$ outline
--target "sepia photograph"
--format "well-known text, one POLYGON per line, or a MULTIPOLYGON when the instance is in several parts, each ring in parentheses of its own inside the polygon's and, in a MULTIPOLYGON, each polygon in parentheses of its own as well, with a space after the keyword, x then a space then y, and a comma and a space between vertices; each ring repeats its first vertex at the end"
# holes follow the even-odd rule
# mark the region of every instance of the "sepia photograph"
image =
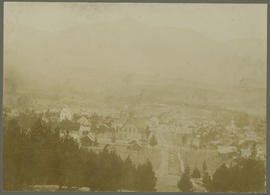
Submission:
POLYGON ((3 99, 2 118, 3 162, 2 171, 3 191, 48 191, 109 192, 266 192, 266 178, 267 46, 267 4, 164 3, 153 3, 59 2, 4 2, 3 51, 3 99))

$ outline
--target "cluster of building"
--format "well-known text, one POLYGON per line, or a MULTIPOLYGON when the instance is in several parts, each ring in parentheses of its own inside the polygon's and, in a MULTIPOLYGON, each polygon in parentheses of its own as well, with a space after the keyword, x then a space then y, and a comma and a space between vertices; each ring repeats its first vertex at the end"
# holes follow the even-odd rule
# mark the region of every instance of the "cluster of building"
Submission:
MULTIPOLYGON (((140 105, 131 109, 129 106, 124 106, 123 110, 111 109, 92 110, 91 112, 84 109, 77 110, 73 110, 65 106, 61 108, 51 108, 36 112, 41 114, 43 121, 47 122, 52 121, 56 123, 63 123, 67 120, 77 124, 76 129, 69 129, 68 133, 83 146, 91 147, 99 144, 104 145, 108 144, 119 145, 128 145, 128 147, 138 150, 145 146, 149 145, 151 137, 156 136, 158 132, 162 132, 171 136, 171 144, 176 147, 182 147, 198 149, 209 149, 216 150, 221 156, 230 157, 241 154, 241 156, 245 157, 249 156, 253 145, 256 144, 258 157, 265 158, 265 153, 264 142, 257 135, 254 127, 250 125, 239 128, 233 119, 226 125, 220 124, 215 120, 206 117, 203 119, 199 118, 192 113, 189 115, 188 110, 180 111, 173 107, 165 105, 152 106, 150 105, 140 105), (95 113, 99 116, 94 127, 91 117, 95 113), (105 122, 107 116, 111 121, 109 125, 105 122)), ((4 114, 10 116, 19 116, 19 111, 12 109, 7 112, 4 110, 4 114)), ((62 136, 67 132, 66 129, 61 129, 62 136)))

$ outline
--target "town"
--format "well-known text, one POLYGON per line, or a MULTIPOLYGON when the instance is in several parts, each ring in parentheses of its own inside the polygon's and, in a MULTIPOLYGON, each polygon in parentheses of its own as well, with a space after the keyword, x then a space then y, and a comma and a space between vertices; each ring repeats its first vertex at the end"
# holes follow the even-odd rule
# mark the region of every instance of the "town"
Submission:
POLYGON ((73 191, 96 192, 256 192, 266 192, 266 177, 267 87, 267 4, 224 4, 143 2, 139 3, 95 2, 76 3, 50 2, 5 2, 4 12, 3 102, 2 114, 3 146, 3 190, 8 191, 73 191))
MULTIPOLYGON (((265 160, 266 149, 265 140, 266 124, 265 119, 251 116, 245 113, 235 112, 228 110, 219 110, 189 105, 171 106, 162 104, 142 105, 134 107, 125 104, 121 110, 111 109, 92 110, 84 108, 76 109, 72 109, 66 105, 55 107, 49 107, 45 109, 36 110, 27 108, 19 110, 12 108, 4 108, 3 113, 4 119, 13 118, 17 118, 24 131, 31 131, 31 126, 38 117, 52 129, 58 129, 60 132, 60 136, 69 136, 75 140, 81 148, 84 148, 90 151, 101 152, 105 146, 119 154, 122 159, 130 157, 135 164, 142 163, 149 159, 152 164, 157 177, 157 182, 156 186, 158 191, 177 191, 177 183, 184 172, 187 164, 191 170, 198 169, 201 173, 203 170, 203 163, 207 165, 209 175, 213 175, 218 167, 225 162, 228 166, 239 156, 246 158, 252 154, 253 146, 256 146, 256 154, 259 159, 265 160)), ((207 191, 202 186, 200 180, 193 180, 196 191, 207 191)))

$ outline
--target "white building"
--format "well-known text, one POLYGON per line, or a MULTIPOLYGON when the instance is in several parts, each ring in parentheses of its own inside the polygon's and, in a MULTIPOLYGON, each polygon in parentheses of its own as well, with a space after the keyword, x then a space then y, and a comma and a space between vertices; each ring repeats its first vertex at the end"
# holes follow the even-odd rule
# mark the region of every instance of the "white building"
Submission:
POLYGON ((159 124, 159 121, 157 117, 152 117, 149 122, 148 125, 150 128, 151 129, 157 128, 159 124))
POLYGON ((245 132, 246 140, 252 141, 256 141, 257 135, 256 137, 256 132, 253 130, 249 130, 245 132))
POLYGON ((77 121, 80 125, 79 131, 81 135, 85 133, 86 132, 90 132, 89 122, 87 118, 83 116, 84 117, 82 117, 77 121))
POLYGON ((15 109, 12 109, 8 114, 8 116, 15 117, 19 116, 19 111, 15 109))
POLYGON ((230 126, 229 124, 226 128, 227 132, 233 134, 237 133, 238 128, 237 127, 235 124, 234 120, 232 120, 230 126))
POLYGON ((78 122, 80 125, 87 126, 89 125, 88 119, 85 117, 80 117, 82 118, 78 119, 78 122))
POLYGON ((67 108, 63 108, 60 113, 60 121, 62 121, 66 119, 67 120, 71 120, 73 115, 71 111, 67 108))
POLYGON ((81 125, 79 129, 79 131, 82 135, 84 132, 89 132, 90 131, 90 127, 81 125))
POLYGON ((217 150, 219 154, 227 154, 232 153, 237 151, 236 147, 232 146, 218 146, 217 150))
POLYGON ((251 155, 251 151, 250 148, 246 148, 248 149, 241 149, 241 156, 245 158, 249 157, 251 155))

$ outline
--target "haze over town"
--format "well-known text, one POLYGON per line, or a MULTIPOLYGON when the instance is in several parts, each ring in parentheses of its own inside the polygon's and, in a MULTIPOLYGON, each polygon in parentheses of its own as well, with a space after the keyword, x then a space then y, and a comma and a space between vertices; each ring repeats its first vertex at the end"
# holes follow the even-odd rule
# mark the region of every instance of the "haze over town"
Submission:
MULTIPOLYGON (((38 118, 55 131, 58 126, 61 136, 69 135, 78 143, 78 147, 102 154, 102 149, 107 146, 124 160, 129 156, 136 165, 149 159, 157 180, 153 188, 138 187, 121 190, 142 191, 185 191, 180 183, 187 166, 192 170, 198 168, 202 175, 206 173, 202 165, 207 164, 208 169, 207 173, 214 182, 216 170, 224 163, 229 166, 237 157, 248 158, 255 149, 259 160, 265 161, 266 99, 266 24, 267 6, 252 4, 218 4, 100 3, 20 3, 10 2, 5 4, 4 29, 4 92, 3 101, 6 124, 14 117, 26 132, 33 132, 33 126, 38 118), (23 115, 28 116, 29 122, 25 122, 23 115)), ((194 191, 223 191, 211 182, 211 188, 202 182, 202 178, 195 177, 191 179, 194 191)), ((99 188, 90 184, 89 190, 106 191, 112 188, 99 188)), ((34 189, 36 184, 50 184, 43 181, 29 184, 34 189)), ((249 190, 260 190, 263 188, 250 188, 249 190)), ((232 188, 228 191, 241 190, 232 188)))

